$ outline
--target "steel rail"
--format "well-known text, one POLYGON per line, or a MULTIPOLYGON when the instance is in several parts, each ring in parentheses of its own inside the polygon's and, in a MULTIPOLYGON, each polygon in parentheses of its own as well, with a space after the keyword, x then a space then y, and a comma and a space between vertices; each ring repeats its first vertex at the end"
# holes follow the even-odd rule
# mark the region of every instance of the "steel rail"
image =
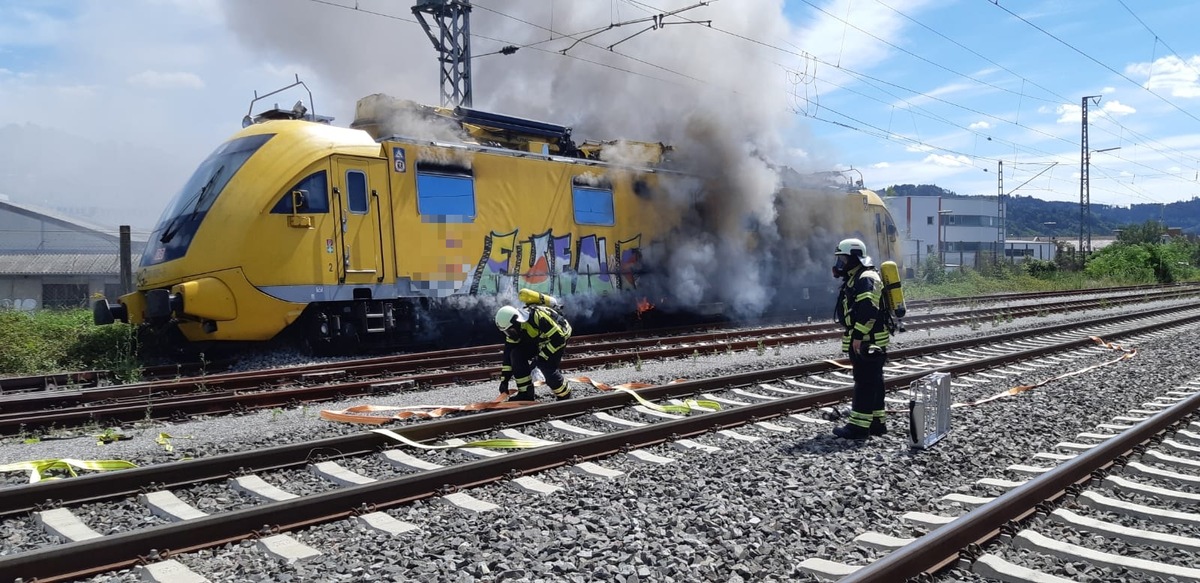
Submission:
POLYGON ((1052 503, 1067 495, 1073 486, 1085 484, 1119 460, 1135 452, 1139 447, 1180 422, 1200 409, 1200 394, 1196 394, 1164 410, 1060 465, 945 525, 841 579, 838 583, 893 583, 935 574, 957 560, 970 545, 982 545, 1001 534, 1004 529, 1027 518, 1037 510, 1038 505, 1048 502, 1052 503))
MULTIPOLYGON (((261 526, 274 524, 270 532, 283 531, 344 518, 365 510, 385 509, 453 490, 491 483, 514 475, 535 472, 705 433, 843 401, 850 396, 852 388, 830 390, 686 417, 525 451, 280 502, 267 503, 237 511, 51 547, 0 558, 0 580, 36 576, 40 582, 71 579, 136 564, 156 548, 161 555, 197 550, 262 534, 261 526)), ((590 410, 624 406, 633 398, 618 392, 579 400, 543 404, 504 412, 503 421, 510 425, 579 414, 590 410)), ((6 490, 5 500, 22 489, 27 498, 37 488, 39 497, 68 489, 85 490, 132 475, 179 478, 172 470, 186 471, 204 459, 79 478, 6 490)), ((395 430, 409 439, 424 441, 446 434, 467 435, 494 430, 500 413, 423 424, 395 430)), ((765 380, 762 370, 735 375, 643 389, 638 393, 651 400, 765 380)), ((321 448, 354 442, 358 452, 393 443, 380 434, 367 433, 257 452, 272 457, 278 451, 290 451, 300 464, 321 448)), ((1051 346, 1021 351, 942 368, 949 373, 971 372, 1092 343, 1088 337, 1051 346)), ((887 388, 901 387, 928 374, 920 371, 886 379, 887 388)), ((1162 322, 1120 332, 1123 336, 1162 329, 1162 322)), ((1175 326, 1200 320, 1200 314, 1180 319, 1175 326)), ((771 377, 787 376, 779 372, 807 366, 773 369, 771 377)))
MULTIPOLYGON (((111 404, 126 399, 144 400, 152 396, 162 397, 210 394, 215 387, 225 391, 258 389, 308 382, 307 376, 318 376, 335 372, 348 376, 394 375, 432 369, 477 366, 481 357, 496 360, 502 346, 498 344, 429 352, 405 354, 248 372, 210 374, 183 379, 153 381, 66 391, 40 391, 8 396, 0 394, 0 410, 6 414, 23 411, 34 411, 43 402, 54 408, 98 402, 111 404)), ((661 350, 658 345, 665 343, 743 342, 752 346, 757 339, 765 342, 808 341, 841 334, 833 324, 792 324, 711 332, 696 332, 694 327, 682 330, 687 333, 677 336, 633 337, 614 333, 574 337, 571 346, 573 351, 661 350), (771 338, 774 334, 785 338, 771 338)), ((970 315, 930 314, 910 316, 905 322, 915 330, 927 323, 942 325, 1007 315, 1018 316, 1054 311, 1080 309, 1101 305, 1119 305, 1157 300, 1165 300, 1199 293, 1200 289, 1169 288, 1151 294, 1084 300, 1074 300, 1029 306, 974 309, 970 315)))
MULTIPOLYGON (((67 394, 58 393, 0 399, 0 434, 11 434, 53 426, 71 426, 83 423, 130 422, 148 419, 164 420, 196 415, 226 414, 241 411, 369 394, 377 391, 376 386, 384 384, 380 378, 294 387, 285 386, 271 387, 256 386, 239 392, 238 388, 266 378, 278 378, 280 372, 274 370, 246 374, 235 379, 209 379, 223 389, 217 392, 173 394, 166 387, 155 393, 152 385, 136 385, 90 390, 93 398, 113 394, 131 395, 120 399, 110 398, 86 404, 72 404, 62 399, 81 396, 79 391, 67 394), (39 403, 51 403, 47 407, 38 409, 39 403)), ((767 348, 784 344, 840 337, 841 331, 828 329, 799 336, 783 336, 737 340, 715 340, 715 344, 656 347, 641 353, 611 353, 569 357, 563 363, 568 368, 592 367, 638 358, 664 358, 689 355, 701 352, 744 349, 759 346, 767 348)), ((470 369, 416 374, 392 378, 394 382, 410 381, 415 384, 433 385, 490 380, 495 372, 494 365, 470 369)), ((437 358, 423 361, 428 368, 477 361, 477 357, 454 357, 448 363, 437 358)), ((325 366, 325 375, 353 376, 351 367, 333 363, 325 366)), ((973 314, 955 319, 939 317, 936 324, 945 325, 966 321, 978 321, 979 315, 973 314)), ((1032 307, 1024 311, 1006 310, 1011 314, 1033 314, 1062 305, 1032 307)), ((374 363, 368 372, 381 372, 374 363)), ((723 334, 701 338, 724 338, 723 334)), ((1136 298, 1120 302, 1142 302, 1136 298)), ((753 336, 759 331, 749 331, 744 334, 753 336)), ((647 341, 659 343, 662 339, 647 341)))
MULTIPOLYGON (((386 439, 368 431, 360 434, 336 437, 298 444, 289 444, 248 452, 154 465, 147 467, 5 488, 0 496, 0 516, 28 512, 64 500, 76 503, 97 501, 136 494, 148 483, 170 487, 223 478, 241 466, 265 470, 287 467, 303 463, 324 452, 362 453, 386 443, 386 439)), ((422 441, 446 435, 473 435, 492 430, 499 424, 521 424, 582 414, 590 411, 620 408, 632 403, 633 398, 621 392, 609 392, 581 399, 543 403, 534 406, 420 423, 394 430, 407 438, 422 441)), ((826 360, 639 389, 638 394, 650 400, 681 397, 730 386, 749 385, 785 378, 829 372, 839 368, 826 360)), ((1061 324, 1034 331, 1018 331, 893 351, 890 358, 900 359, 1076 329, 1080 324, 1061 324)), ((1002 363, 1092 344, 1087 336, 1069 342, 970 362, 940 369, 957 373, 986 369, 1002 363)), ((850 396, 849 388, 807 395, 827 396, 817 406, 838 402, 850 396)), ((885 386, 890 389, 907 384, 925 372, 885 378, 885 386)), ((1135 334, 1161 328, 1164 323, 1156 322, 1130 329, 1121 334, 1135 334)), ((1092 322, 1088 325, 1125 320, 1133 317, 1123 316, 1092 322)), ((1188 322, 1200 320, 1200 314, 1177 321, 1188 322)))
MULTIPOLYGON (((1113 300, 1128 297, 1121 294, 1143 292, 1177 294, 1199 287, 1195 284, 1178 283, 1165 285, 1145 285, 1044 292, 1001 293, 964 298, 942 298, 907 301, 910 312, 921 309, 970 303, 1018 301, 1079 295, 1113 293, 1113 300)), ((116 377, 112 370, 92 370, 56 373, 42 375, 0 377, 0 396, 13 393, 53 390, 64 386, 86 388, 99 387, 116 377)), ((207 362, 194 362, 144 367, 141 371, 143 381, 128 384, 142 385, 160 382, 170 383, 170 377, 201 376, 218 379, 220 375, 210 375, 208 371, 229 369, 235 363, 234 358, 207 362)), ((663 335, 695 333, 698 328, 713 327, 724 329, 734 324, 727 322, 716 322, 706 325, 655 327, 634 331, 598 333, 578 336, 576 341, 601 342, 626 339, 643 334, 663 335)), ((352 362, 366 365, 387 362, 402 362, 407 359, 418 360, 424 353, 438 358, 476 354, 493 353, 501 347, 497 343, 437 351, 356 359, 352 362)), ((289 369, 292 374, 325 369, 329 365, 306 365, 289 369)), ((780 321, 774 317, 763 322, 780 321)), ((736 327, 743 328, 747 324, 739 323, 736 327)))

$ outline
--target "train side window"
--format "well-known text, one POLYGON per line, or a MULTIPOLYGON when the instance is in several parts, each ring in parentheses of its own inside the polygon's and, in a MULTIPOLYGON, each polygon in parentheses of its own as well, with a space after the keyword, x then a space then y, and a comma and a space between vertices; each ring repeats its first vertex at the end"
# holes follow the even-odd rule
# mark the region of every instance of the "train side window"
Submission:
POLYGON ((473 222, 476 214, 475 207, 474 181, 471 175, 420 172, 419 168, 416 176, 418 213, 424 216, 436 216, 438 222, 473 222))
POLYGON ((368 212, 367 179, 365 173, 359 170, 348 170, 346 173, 347 197, 347 205, 350 212, 356 214, 365 214, 368 212))
POLYGON ((613 193, 611 189, 595 188, 573 185, 573 205, 575 222, 579 224, 590 225, 611 226, 615 224, 615 215, 613 201, 613 193))
POLYGON ((328 185, 326 172, 322 170, 309 175, 296 184, 286 190, 271 210, 271 214, 293 214, 293 201, 292 192, 297 191, 302 192, 301 203, 295 212, 302 214, 312 214, 325 213, 329 212, 328 185))
POLYGON ((875 229, 877 234, 882 234, 883 230, 882 225, 881 214, 876 212, 875 217, 875 229))

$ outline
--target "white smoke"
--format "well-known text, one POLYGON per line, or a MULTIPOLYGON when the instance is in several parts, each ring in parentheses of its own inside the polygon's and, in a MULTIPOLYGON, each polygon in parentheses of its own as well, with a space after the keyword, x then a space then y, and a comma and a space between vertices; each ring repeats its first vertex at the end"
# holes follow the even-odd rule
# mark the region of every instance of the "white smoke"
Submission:
MULTIPOLYGON (((784 13, 783 0, 762 0, 749 7, 739 1, 714 2, 665 19, 670 25, 652 29, 649 21, 615 27, 580 42, 564 36, 642 18, 691 5, 692 1, 628 2, 509 2, 474 0, 471 15, 474 108, 571 126, 575 141, 623 139, 671 144, 671 167, 705 180, 703 190, 688 180, 662 180, 667 206, 683 224, 659 249, 661 265, 669 266, 669 294, 687 306, 717 301, 739 316, 759 314, 779 292, 773 287, 783 280, 794 286, 797 268, 826 264, 840 234, 828 232, 841 218, 830 216, 824 201, 780 197, 779 165, 797 162, 785 159, 787 138, 796 121, 788 70, 805 70, 803 58, 747 41, 736 34, 784 47, 798 34, 784 13), (523 47, 513 55, 488 54, 508 44, 523 47)), ((243 42, 301 63, 343 93, 336 97, 342 102, 381 92, 431 104, 439 95, 439 73, 435 50, 419 24, 368 14, 367 10, 412 20, 409 2, 357 0, 358 11, 285 0, 224 1, 228 21, 243 42)), ((617 161, 644 160, 647 152, 619 144, 604 150, 605 158, 617 161)))

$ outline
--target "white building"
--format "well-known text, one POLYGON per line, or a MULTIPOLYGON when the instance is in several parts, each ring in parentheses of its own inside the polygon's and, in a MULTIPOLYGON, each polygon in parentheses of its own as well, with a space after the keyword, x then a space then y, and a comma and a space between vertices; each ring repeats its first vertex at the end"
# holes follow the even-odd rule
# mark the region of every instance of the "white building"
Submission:
POLYGON ((991 261, 1004 254, 1005 245, 1002 224, 1003 210, 995 197, 982 197, 948 198, 928 196, 899 196, 884 199, 897 225, 901 241, 904 265, 912 269, 934 256, 945 266, 975 268, 983 261, 991 261))
POLYGON ((1028 260, 1055 261, 1058 251, 1058 242, 1056 238, 1048 237, 1036 237, 1029 239, 1008 239, 1005 244, 1005 257, 1007 261, 1018 263, 1028 260))

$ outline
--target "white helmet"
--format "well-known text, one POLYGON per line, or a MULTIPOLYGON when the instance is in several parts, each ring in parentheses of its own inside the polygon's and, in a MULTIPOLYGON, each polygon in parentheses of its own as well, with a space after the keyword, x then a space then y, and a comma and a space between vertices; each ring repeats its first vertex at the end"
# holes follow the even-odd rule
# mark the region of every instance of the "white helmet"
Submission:
POLYGON ((835 255, 843 255, 857 258, 864 265, 871 266, 871 259, 867 254, 865 245, 860 239, 852 238, 842 240, 838 243, 835 255))
POLYGON ((495 322, 497 326, 501 331, 505 331, 513 326, 526 321, 526 316, 517 308, 510 306, 503 306, 497 312, 495 316, 495 322))

